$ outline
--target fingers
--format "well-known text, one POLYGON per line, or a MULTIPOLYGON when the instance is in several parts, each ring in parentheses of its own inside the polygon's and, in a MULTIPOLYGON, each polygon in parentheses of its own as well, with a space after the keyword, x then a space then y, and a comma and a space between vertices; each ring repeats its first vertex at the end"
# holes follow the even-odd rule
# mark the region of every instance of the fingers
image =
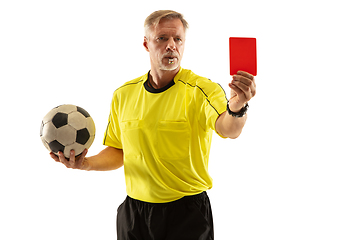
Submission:
POLYGON ((68 159, 66 159, 63 153, 64 152, 59 151, 58 153, 58 157, 61 163, 63 164, 68 168, 70 168, 70 163, 68 159))
POLYGON ((84 169, 86 168, 84 162, 85 164, 85 157, 88 151, 86 148, 79 157, 78 155, 75 160, 76 162, 76 168, 79 169, 84 169))
POLYGON ((233 75, 233 79, 229 85, 230 88, 235 91, 237 95, 242 95, 242 93, 245 97, 246 101, 249 101, 256 93, 256 87, 255 80, 254 76, 246 72, 241 71, 237 71, 237 75, 233 75))
POLYGON ((254 80, 254 76, 253 75, 243 71, 238 71, 237 74, 238 75, 248 78, 252 80, 254 80))
POLYGON ((51 159, 52 157, 56 162, 60 162, 59 158, 54 154, 54 153, 50 152, 51 159))
POLYGON ((59 151, 57 157, 54 153, 50 153, 51 156, 55 161, 60 162, 66 166, 67 168, 78 169, 82 169, 84 160, 88 150, 86 148, 82 153, 82 154, 76 157, 75 156, 75 151, 73 150, 70 151, 70 156, 68 159, 64 156, 63 152, 59 151))
POLYGON ((254 84, 255 86, 255 80, 254 76, 246 72, 238 71, 237 75, 233 75, 233 80, 239 81, 240 82, 244 84, 249 87, 254 84))
POLYGON ((75 151, 73 150, 70 151, 70 156, 68 161, 70 165, 71 167, 72 165, 72 169, 74 165, 75 167, 75 161, 76 163, 75 158, 75 151))
POLYGON ((254 97, 256 93, 256 89, 254 85, 252 84, 248 85, 243 83, 244 82, 238 82, 240 81, 233 80, 229 85, 230 88, 236 92, 236 95, 245 95, 246 101, 248 101, 253 97, 254 97))

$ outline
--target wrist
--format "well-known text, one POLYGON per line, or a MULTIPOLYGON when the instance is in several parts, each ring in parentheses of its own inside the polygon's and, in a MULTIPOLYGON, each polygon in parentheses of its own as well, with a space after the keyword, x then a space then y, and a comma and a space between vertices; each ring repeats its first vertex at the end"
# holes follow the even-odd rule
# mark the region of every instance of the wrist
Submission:
POLYGON ((80 169, 84 170, 89 171, 91 170, 91 164, 89 162, 88 158, 85 157, 82 164, 82 168, 80 169))
POLYGON ((234 108, 233 104, 234 105, 230 99, 227 104, 228 104, 228 107, 230 111, 236 113, 238 112, 248 104, 248 102, 243 103, 239 108, 238 106, 234 108))
POLYGON ((243 117, 246 113, 249 107, 248 103, 246 102, 244 106, 239 110, 235 112, 232 111, 229 106, 229 101, 227 104, 227 110, 228 114, 234 117, 239 118, 243 117))

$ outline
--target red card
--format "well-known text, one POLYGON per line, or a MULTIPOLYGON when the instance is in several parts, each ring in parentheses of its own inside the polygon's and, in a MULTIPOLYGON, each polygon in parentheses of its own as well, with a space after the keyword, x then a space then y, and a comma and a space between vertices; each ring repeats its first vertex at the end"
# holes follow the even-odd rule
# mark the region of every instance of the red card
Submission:
POLYGON ((256 42, 256 38, 245 38, 229 37, 229 44, 230 66, 230 75, 233 75, 237 73, 237 71, 244 71, 249 73, 255 76, 257 75, 257 65, 256 42))

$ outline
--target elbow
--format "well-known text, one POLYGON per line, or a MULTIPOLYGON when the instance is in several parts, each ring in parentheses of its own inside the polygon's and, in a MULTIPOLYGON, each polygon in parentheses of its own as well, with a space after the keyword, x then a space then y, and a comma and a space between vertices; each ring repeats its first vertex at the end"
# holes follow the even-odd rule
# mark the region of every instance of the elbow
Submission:
POLYGON ((231 136, 228 137, 231 139, 236 139, 240 136, 240 132, 239 134, 231 136))
POLYGON ((226 138, 235 139, 239 137, 246 121, 246 115, 242 118, 235 118, 225 113, 222 113, 218 119, 217 119, 215 127, 216 131, 222 136, 226 138))
POLYGON ((239 131, 235 132, 237 131, 230 132, 227 134, 225 134, 225 137, 232 139, 234 139, 238 138, 241 134, 242 130, 239 131))
POLYGON ((227 138, 234 139, 238 138, 241 134, 242 130, 242 128, 220 128, 219 127, 218 132, 222 137, 227 138))

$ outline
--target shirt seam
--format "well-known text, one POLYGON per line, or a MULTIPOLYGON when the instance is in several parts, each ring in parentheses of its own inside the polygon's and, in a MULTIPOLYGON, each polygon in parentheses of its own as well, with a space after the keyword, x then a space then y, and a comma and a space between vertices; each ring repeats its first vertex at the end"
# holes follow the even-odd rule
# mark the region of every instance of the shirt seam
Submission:
POLYGON ((191 87, 197 88, 196 87, 202 92, 205 97, 205 98, 208 102, 211 107, 215 110, 219 117, 221 115, 214 106, 213 106, 208 98, 208 96, 204 91, 202 88, 197 85, 191 85, 190 83, 184 82, 185 81, 179 79, 178 81, 186 85, 189 85, 191 87))

